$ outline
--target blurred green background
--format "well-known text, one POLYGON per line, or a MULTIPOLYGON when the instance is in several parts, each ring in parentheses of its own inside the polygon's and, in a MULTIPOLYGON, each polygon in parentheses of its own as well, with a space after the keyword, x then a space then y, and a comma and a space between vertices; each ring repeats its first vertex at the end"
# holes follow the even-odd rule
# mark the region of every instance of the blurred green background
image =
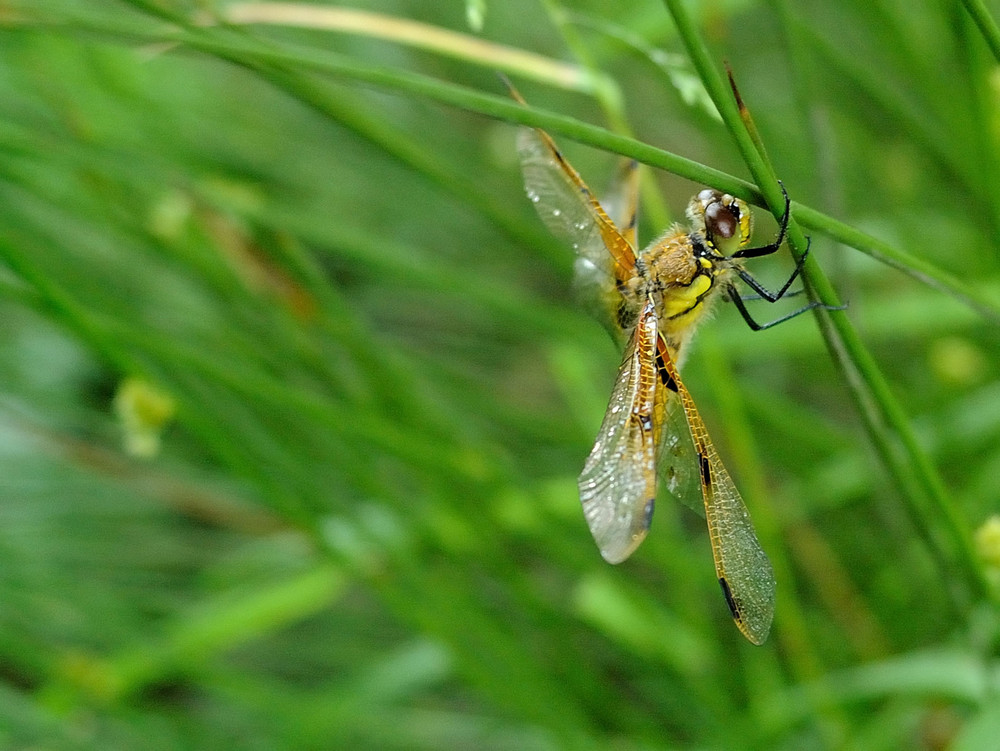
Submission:
MULTIPOLYGON (((378 17, 291 15, 293 8, 203 1, 0 2, 0 747, 16 749, 993 749, 1000 730, 1000 628, 995 587, 1000 564, 1000 388, 1000 72, 981 5, 853 0, 698 3, 693 18, 715 64, 730 63, 776 170, 793 199, 958 278, 956 285, 924 284, 904 260, 893 269, 811 227, 813 257, 850 305, 847 314, 914 430, 913 479, 888 473, 873 445, 907 443, 885 424, 886 398, 852 399, 852 368, 839 366, 810 315, 754 335, 729 305, 703 326, 683 373, 742 492, 779 578, 776 622, 764 647, 750 646, 733 626, 716 583, 702 518, 661 501, 649 538, 629 562, 614 568, 601 561, 579 509, 575 481, 598 428, 621 353, 572 298, 570 249, 548 236, 521 190, 512 125, 493 118, 507 96, 495 71, 507 71, 536 108, 634 134, 637 139, 746 180, 748 172, 706 97, 667 7, 654 0, 582 3, 396 0, 354 4, 378 17), (513 60, 485 40, 540 57, 513 60)), ((652 239, 702 185, 652 170, 639 238, 652 239)), ((593 187, 607 183, 616 157, 576 143, 549 128, 593 187)), ((774 287, 792 266, 785 252, 751 269, 774 287)), ((776 225, 760 210, 758 235, 766 243, 776 225)))

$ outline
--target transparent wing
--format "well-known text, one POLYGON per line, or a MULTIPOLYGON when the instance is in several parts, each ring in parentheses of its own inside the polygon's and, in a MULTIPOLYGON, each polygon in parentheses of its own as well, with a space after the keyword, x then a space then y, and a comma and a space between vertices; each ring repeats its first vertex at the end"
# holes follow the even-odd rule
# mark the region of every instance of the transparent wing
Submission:
POLYGON ((637 248, 638 192, 639 188, 639 164, 635 159, 622 158, 613 182, 600 202, 608 215, 623 237, 633 248, 637 248))
MULTIPOLYGON (((620 344, 624 342, 623 320, 619 310, 623 301, 616 282, 629 278, 634 273, 635 204, 636 168, 624 167, 611 191, 611 207, 615 216, 623 219, 625 230, 620 233, 618 226, 595 199, 574 168, 560 153, 552 140, 544 131, 524 128, 518 134, 518 148, 527 194, 543 221, 553 234, 569 242, 577 253, 573 271, 575 292, 582 305, 600 321, 620 344)), ((626 328, 631 328, 632 321, 626 321, 626 328)))
MULTIPOLYGON (((589 252, 578 254, 574 271, 574 292, 581 304, 605 326, 616 342, 623 345, 634 324, 639 310, 625 310, 615 275, 615 262, 601 240, 600 247, 591 248, 589 252)), ((612 222, 620 231, 622 236, 633 248, 637 248, 638 164, 635 160, 622 159, 611 185, 600 201, 612 222)))
MULTIPOLYGON (((666 488, 673 497, 700 515, 705 515, 698 460, 681 403, 676 392, 664 386, 669 381, 669 377, 660 377, 661 385, 657 403, 663 405, 658 414, 657 449, 657 468, 666 488)), ((667 372, 661 368, 661 373, 667 372)))
MULTIPOLYGON (((574 278, 577 295, 581 301, 605 326, 616 340, 622 343, 634 324, 638 310, 622 311, 618 283, 630 279, 635 274, 636 250, 637 162, 626 161, 620 171, 610 197, 611 216, 596 199, 579 174, 561 153, 552 138, 542 129, 522 128, 518 135, 518 150, 527 194, 543 221, 552 233, 570 243, 577 254, 574 278)), ((521 104, 526 104, 523 98, 510 82, 506 81, 512 97, 521 104)))
POLYGON ((635 250, 598 202, 580 176, 559 151, 551 137, 540 129, 522 128, 518 135, 518 151, 527 194, 545 224, 555 235, 568 241, 581 258, 591 262, 598 268, 606 267, 608 254, 610 254, 617 278, 626 279, 635 266, 635 250))
POLYGON ((655 429, 657 379, 656 364, 657 321, 652 304, 647 304, 636 326, 623 360, 597 440, 578 479, 581 501, 588 524, 603 557, 613 564, 626 559, 643 540, 648 530, 653 512, 656 489, 655 456, 656 452, 655 429))
POLYGON ((775 601, 775 582, 772 567, 757 538, 747 509, 718 455, 689 393, 681 381, 666 346, 660 342, 658 352, 673 388, 682 407, 696 454, 706 517, 717 575, 735 622, 743 634, 755 645, 766 641, 773 617, 775 601))
POLYGON ((572 169, 543 132, 529 128, 520 128, 517 137, 517 146, 526 192, 543 222, 554 235, 570 243, 580 258, 588 260, 598 267, 607 267, 612 261, 601 235, 599 226, 589 202, 590 196, 589 188, 585 193, 578 188, 572 176, 566 170, 572 169))

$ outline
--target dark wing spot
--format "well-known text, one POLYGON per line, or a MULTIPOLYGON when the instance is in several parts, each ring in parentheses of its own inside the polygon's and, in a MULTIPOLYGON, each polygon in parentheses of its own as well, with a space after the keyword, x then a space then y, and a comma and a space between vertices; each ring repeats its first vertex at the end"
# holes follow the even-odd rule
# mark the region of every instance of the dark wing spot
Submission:
POLYGON ((719 582, 732 616, 735 621, 742 624, 742 617, 739 605, 736 602, 729 587, 728 583, 724 577, 720 577, 719 582))
POLYGON ((709 462, 707 456, 699 451, 701 470, 703 484, 706 488, 711 486, 712 482, 711 471, 709 462))
POLYGON ((658 372, 663 383, 666 388, 676 393, 679 391, 673 378, 670 374, 662 357, 662 353, 658 350, 656 356, 656 361, 658 372))
MULTIPOLYGON (((560 150, 553 145, 552 148, 553 156, 566 173, 571 173, 573 169, 563 155, 560 150)), ((591 194, 589 190, 586 186, 582 184, 578 186, 581 193, 589 198, 591 194)))

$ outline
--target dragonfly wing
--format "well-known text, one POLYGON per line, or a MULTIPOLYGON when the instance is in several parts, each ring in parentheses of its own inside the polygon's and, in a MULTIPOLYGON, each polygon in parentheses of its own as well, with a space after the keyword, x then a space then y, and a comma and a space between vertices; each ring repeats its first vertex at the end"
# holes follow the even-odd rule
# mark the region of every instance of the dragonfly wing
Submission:
MULTIPOLYGON (((635 189, 635 168, 623 170, 612 191, 613 214, 626 222, 624 232, 620 232, 615 222, 593 196, 581 177, 561 153, 546 132, 537 129, 523 128, 518 133, 518 149, 526 192, 542 220, 554 235, 569 242, 575 251, 574 278, 575 293, 584 307, 606 327, 618 343, 625 342, 620 311, 623 302, 617 284, 634 274, 635 256, 635 197, 628 194, 635 189)), ((627 324, 629 329, 634 321, 634 312, 627 324)))
MULTIPOLYGON (((629 161, 622 169, 612 193, 613 212, 610 216, 596 199, 577 171, 562 154, 551 137, 542 129, 521 128, 517 141, 526 192, 544 222, 553 234, 569 242, 576 252, 575 286, 582 303, 596 315, 618 342, 623 341, 625 332, 633 326, 638 310, 623 311, 618 285, 630 279, 635 274, 636 248, 637 163, 629 161)), ((508 80, 511 96, 522 105, 527 103, 508 80)))
POLYGON ((581 500, 586 519, 603 557, 613 564, 626 559, 644 539, 649 527, 655 502, 656 480, 655 404, 657 388, 656 358, 657 324, 655 312, 651 304, 647 304, 636 326, 626 351, 597 440, 578 479, 581 500))
POLYGON ((772 567, 757 538, 748 510, 717 453, 691 396, 681 381, 667 349, 660 345, 659 355, 670 381, 666 387, 675 392, 684 414, 696 454, 696 461, 716 571, 733 618, 742 633, 754 644, 761 644, 767 639, 773 617, 775 602, 775 581, 772 567))
POLYGON ((608 191, 600 200, 607 214, 626 240, 633 248, 637 248, 638 193, 639 189, 639 164, 635 159, 622 158, 613 182, 608 191))
POLYGON ((517 144, 527 194, 543 221, 554 234, 570 242, 580 257, 589 259, 599 266, 606 263, 605 254, 611 254, 618 278, 626 279, 635 268, 635 249, 622 234, 577 172, 561 153, 549 135, 540 129, 522 128, 519 133, 517 144))
POLYGON ((704 516, 704 506, 699 469, 699 463, 680 401, 676 392, 663 386, 662 395, 658 400, 664 405, 660 418, 662 424, 657 435, 657 468, 666 488, 673 497, 700 515, 704 516))
POLYGON ((520 128, 517 138, 517 146, 527 195, 544 223, 553 234, 571 244, 579 257, 590 260, 596 265, 607 266, 611 261, 589 202, 589 193, 583 194, 566 173, 563 165, 569 166, 549 142, 541 131, 529 128, 520 128))
MULTIPOLYGON (((601 241, 600 247, 595 247, 592 252, 578 254, 574 270, 574 291, 581 304, 602 323, 619 345, 623 345, 640 311, 626 305, 618 287, 618 280, 615 276, 615 262, 601 241)), ((623 158, 608 192, 603 195, 600 201, 614 225, 620 230, 622 236, 633 248, 637 247, 638 173, 638 161, 623 158)))
POLYGON ((701 515, 705 514, 698 459, 673 375, 677 371, 675 358, 671 356, 664 338, 660 337, 657 344, 657 366, 661 393, 657 400, 657 467, 667 489, 673 497, 701 515))

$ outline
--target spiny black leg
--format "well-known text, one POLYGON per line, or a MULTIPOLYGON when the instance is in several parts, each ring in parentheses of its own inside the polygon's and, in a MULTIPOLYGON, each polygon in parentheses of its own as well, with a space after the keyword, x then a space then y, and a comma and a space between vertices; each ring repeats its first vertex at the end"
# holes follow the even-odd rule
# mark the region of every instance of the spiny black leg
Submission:
POLYGON ((729 299, 736 305, 737 309, 750 329, 756 332, 767 329, 787 321, 813 309, 820 308, 831 311, 847 309, 847 305, 835 306, 828 306, 819 301, 814 301, 807 305, 788 314, 767 323, 761 324, 754 319, 734 286, 729 285, 727 291, 729 299))
MULTIPOLYGON (((753 302, 765 300, 764 296, 753 294, 755 295, 740 295, 741 300, 744 302, 753 302)), ((786 292, 782 299, 786 299, 803 295, 807 291, 804 289, 798 289, 792 291, 786 292)))
POLYGON ((811 239, 807 238, 807 247, 803 253, 796 261, 796 265, 794 270, 783 286, 776 292, 772 292, 768 290, 754 277, 744 269, 740 268, 735 269, 741 279, 764 299, 770 302, 775 302, 784 296, 793 282, 799 275, 809 253, 811 243, 811 239))
MULTIPOLYGON (((760 324, 753 318, 745 304, 746 300, 761 299, 774 303, 786 296, 800 295, 804 290, 788 293, 789 289, 801 272, 811 248, 811 238, 807 238, 807 245, 801 256, 796 259, 795 268, 782 287, 776 292, 770 291, 746 270, 737 266, 734 269, 740 278, 760 296, 754 297, 742 298, 734 285, 730 284, 726 286, 726 294, 735 305, 749 328, 754 331, 764 330, 789 320, 808 311, 818 308, 829 310, 844 310, 847 306, 828 306, 819 301, 814 301, 803 307, 768 323, 760 324)), ((785 203, 784 212, 779 223, 779 233, 773 242, 765 246, 737 250, 730 258, 756 258, 777 252, 784 241, 790 216, 790 200, 782 182, 778 181, 785 203)))
POLYGON ((776 253, 784 241, 790 216, 790 200, 782 182, 779 179, 778 183, 781 189, 785 203, 784 213, 779 224, 779 232, 774 241, 767 245, 754 248, 748 248, 736 251, 732 257, 735 258, 754 258, 776 253))

